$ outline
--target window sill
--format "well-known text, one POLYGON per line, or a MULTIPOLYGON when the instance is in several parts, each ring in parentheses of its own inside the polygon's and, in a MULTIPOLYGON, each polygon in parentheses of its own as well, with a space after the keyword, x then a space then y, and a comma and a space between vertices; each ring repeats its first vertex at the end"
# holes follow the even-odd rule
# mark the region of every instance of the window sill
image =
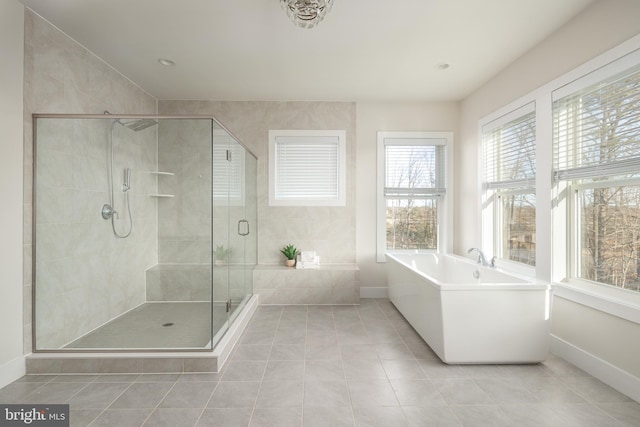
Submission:
POLYGON ((616 288, 580 280, 573 280, 569 282, 554 282, 554 296, 558 297, 590 307, 608 314, 613 315, 640 325, 640 293, 616 288))

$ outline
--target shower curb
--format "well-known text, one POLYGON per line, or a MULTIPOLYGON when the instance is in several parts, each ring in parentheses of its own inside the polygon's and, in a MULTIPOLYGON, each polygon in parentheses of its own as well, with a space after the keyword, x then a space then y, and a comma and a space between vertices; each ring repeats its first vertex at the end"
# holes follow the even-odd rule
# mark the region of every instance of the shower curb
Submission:
POLYGON ((101 352, 33 353, 26 356, 26 374, 130 374, 153 373, 218 373, 228 358, 258 306, 258 295, 254 294, 212 351, 167 351, 133 353, 129 352, 101 352))

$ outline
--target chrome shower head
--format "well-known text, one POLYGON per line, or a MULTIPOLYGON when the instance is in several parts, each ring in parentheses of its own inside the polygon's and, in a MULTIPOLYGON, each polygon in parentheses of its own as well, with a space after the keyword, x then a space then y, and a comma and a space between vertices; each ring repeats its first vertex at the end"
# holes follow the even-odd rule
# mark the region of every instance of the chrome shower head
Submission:
POLYGON ((137 132, 158 124, 157 120, 149 119, 135 119, 129 120, 117 119, 118 123, 127 128, 133 130, 137 132))

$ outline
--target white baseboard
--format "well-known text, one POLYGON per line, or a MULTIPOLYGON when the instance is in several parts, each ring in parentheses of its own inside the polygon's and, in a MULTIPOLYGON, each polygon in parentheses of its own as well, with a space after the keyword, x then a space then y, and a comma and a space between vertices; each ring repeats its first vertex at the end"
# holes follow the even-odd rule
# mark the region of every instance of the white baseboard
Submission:
POLYGON ((640 403, 640 378, 639 378, 580 348, 552 334, 551 339, 550 348, 552 353, 559 356, 603 382, 613 388, 640 403))
POLYGON ((360 298, 388 298, 388 287, 360 287, 360 298))
POLYGON ((0 388, 1 388, 20 378, 25 375, 26 371, 26 364, 24 356, 20 356, 0 366, 0 388))

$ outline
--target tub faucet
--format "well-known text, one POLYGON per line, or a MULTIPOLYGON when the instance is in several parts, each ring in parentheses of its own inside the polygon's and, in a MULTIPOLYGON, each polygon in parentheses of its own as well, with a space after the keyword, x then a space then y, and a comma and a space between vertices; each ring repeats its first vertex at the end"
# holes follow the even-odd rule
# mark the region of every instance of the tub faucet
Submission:
POLYGON ((478 248, 470 248, 468 251, 469 254, 475 251, 478 253, 478 258, 477 263, 482 265, 483 266, 487 267, 495 268, 495 256, 491 259, 490 263, 488 262, 487 261, 485 256, 483 252, 478 248))

